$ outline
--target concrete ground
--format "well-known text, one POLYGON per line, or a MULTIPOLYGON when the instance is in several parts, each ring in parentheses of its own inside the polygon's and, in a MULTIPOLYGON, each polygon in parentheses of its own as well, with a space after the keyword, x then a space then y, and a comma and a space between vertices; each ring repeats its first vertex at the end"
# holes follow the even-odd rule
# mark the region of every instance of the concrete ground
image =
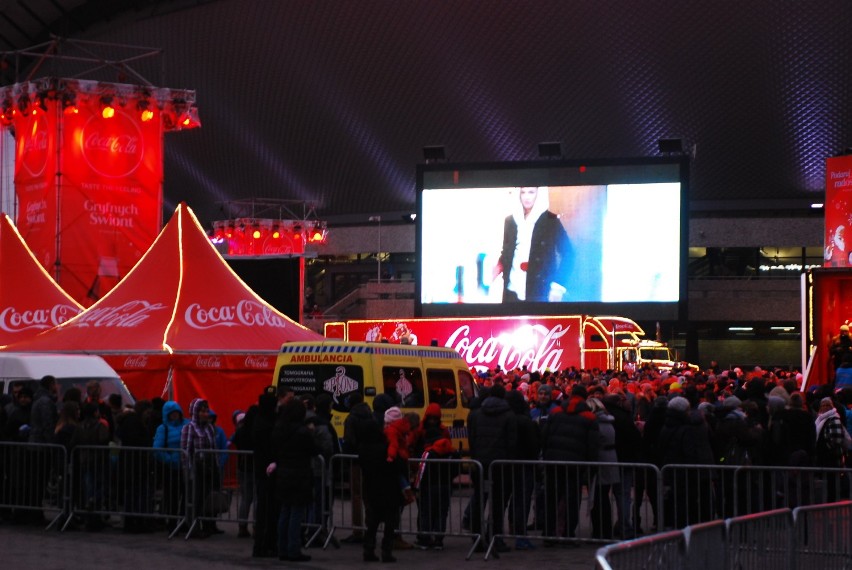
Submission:
MULTIPOLYGON (((237 525, 221 524, 226 533, 203 539, 166 538, 165 531, 149 534, 124 534, 116 523, 99 532, 45 530, 41 527, 23 526, 0 523, 0 558, 3 567, 12 570, 46 570, 131 567, 137 565, 146 570, 205 570, 231 568, 270 568, 274 567, 315 568, 325 570, 350 569, 354 566, 381 568, 403 567, 407 570, 432 570, 439 566, 498 569, 547 567, 571 570, 594 568, 598 544, 584 544, 578 547, 545 547, 537 540, 535 550, 510 552, 484 560, 482 554, 475 554, 469 561, 465 560, 471 541, 460 538, 446 538, 444 551, 405 550, 396 552, 397 564, 367 563, 362 562, 360 545, 341 544, 339 550, 330 545, 327 550, 312 548, 306 550, 313 560, 303 563, 283 562, 276 559, 251 558, 252 539, 236 538, 237 525)), ((342 532, 337 532, 338 539, 346 535, 342 532)))

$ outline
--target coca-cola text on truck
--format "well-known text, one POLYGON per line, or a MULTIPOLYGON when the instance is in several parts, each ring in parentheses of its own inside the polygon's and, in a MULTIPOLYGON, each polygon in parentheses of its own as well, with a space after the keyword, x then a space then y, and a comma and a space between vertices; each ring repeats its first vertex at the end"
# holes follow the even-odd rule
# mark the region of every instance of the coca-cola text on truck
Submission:
POLYGON ((464 318, 428 318, 361 320, 327 323, 325 330, 326 337, 357 341, 400 343, 442 346, 456 350, 470 367, 483 370, 499 367, 504 370, 525 367, 531 371, 562 370, 572 366, 587 369, 634 369, 650 363, 660 369, 670 369, 678 364, 664 343, 643 340, 644 331, 636 322, 626 317, 610 316, 567 315, 563 316, 531 316, 464 318))

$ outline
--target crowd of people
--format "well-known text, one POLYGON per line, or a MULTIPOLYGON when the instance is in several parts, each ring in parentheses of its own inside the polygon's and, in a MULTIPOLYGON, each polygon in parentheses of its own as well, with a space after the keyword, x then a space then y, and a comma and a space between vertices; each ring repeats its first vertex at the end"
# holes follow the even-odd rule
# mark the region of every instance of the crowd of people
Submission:
MULTIPOLYGON (((44 377, 35 395, 24 385, 13 387, 12 400, 0 408, 0 434, 5 441, 61 444, 70 452, 80 445, 154 448, 146 463, 123 464, 90 450, 79 455, 74 499, 98 512, 98 506, 122 501, 128 513, 153 514, 156 493, 160 517, 125 516, 125 532, 174 531, 191 503, 201 517, 191 536, 206 537, 221 532, 207 506, 212 492, 222 487, 227 450, 241 450, 232 459, 239 489, 239 537, 253 538, 252 556, 307 562, 305 528, 323 532, 333 496, 321 490, 333 456, 342 452, 357 457, 349 472, 353 534, 344 540, 362 544, 364 561, 394 562, 394 548, 442 549, 449 515, 451 488, 459 472, 459 462, 411 464, 410 459, 460 459, 437 403, 428 405, 422 417, 398 407, 390 396, 380 393, 369 405, 359 393, 352 395, 342 434, 333 427, 330 395, 299 396, 269 387, 248 410, 233 413, 234 433, 228 440, 205 400, 193 399, 186 418, 177 401, 143 400, 128 408, 112 397, 102 401, 97 381, 89 384, 85 395, 72 388, 59 401, 54 378, 44 377), (401 510, 416 499, 418 510, 416 541, 411 546, 398 533, 401 510), (148 473, 143 478, 122 476, 129 469, 148 473), (248 531, 253 509, 253 533, 248 531)), ((733 465, 844 468, 852 443, 852 388, 823 383, 802 391, 802 374, 792 370, 721 370, 714 362, 704 371, 643 369, 631 373, 597 370, 530 371, 525 369, 477 371, 478 395, 471 403, 468 431, 470 458, 482 466, 482 476, 472 477, 474 491, 463 522, 473 535, 495 536, 494 548, 501 553, 512 549, 500 536, 514 536, 517 551, 536 547, 526 534, 529 528, 548 538, 576 538, 583 487, 588 491, 594 539, 631 538, 642 532, 640 506, 646 496, 654 510, 647 531, 658 524, 656 479, 638 476, 642 471, 618 468, 618 464, 721 466, 733 465), (590 478, 560 466, 563 462, 600 463, 590 478), (489 469, 508 460, 510 469, 489 469), (482 499, 490 506, 484 521, 482 499), (528 525, 534 507, 536 524, 528 525)), ((711 505, 710 476, 682 482, 682 492, 670 501, 678 507, 673 526, 681 527, 705 519, 730 516, 728 502, 711 505)), ((14 476, 9 455, 0 472, 5 497, 25 487, 35 491, 39 504, 55 473, 50 458, 41 458, 32 477, 14 476)), ((0 514, 20 523, 45 521, 40 509, 7 509, 0 514)), ((840 477, 827 498, 848 497, 848 483, 840 477)), ((93 515, 80 522, 93 531, 103 526, 103 517, 93 515)))

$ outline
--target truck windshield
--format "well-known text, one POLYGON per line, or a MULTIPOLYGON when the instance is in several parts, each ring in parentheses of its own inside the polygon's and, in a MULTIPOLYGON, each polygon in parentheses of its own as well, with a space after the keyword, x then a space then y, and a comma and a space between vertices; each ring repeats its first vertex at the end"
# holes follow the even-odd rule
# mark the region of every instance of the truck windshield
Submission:
POLYGON ((663 360, 667 361, 671 359, 669 351, 667 348, 642 348, 641 351, 641 355, 643 360, 663 360))

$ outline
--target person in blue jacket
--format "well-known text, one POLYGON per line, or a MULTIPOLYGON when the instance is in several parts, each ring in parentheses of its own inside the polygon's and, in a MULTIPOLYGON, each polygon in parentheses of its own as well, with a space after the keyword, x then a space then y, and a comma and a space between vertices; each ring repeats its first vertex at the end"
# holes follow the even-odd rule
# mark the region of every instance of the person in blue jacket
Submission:
POLYGON ((155 449, 155 458, 160 465, 158 472, 162 485, 163 494, 161 512, 168 517, 167 524, 167 531, 171 533, 180 519, 185 513, 185 480, 183 472, 180 450, 181 442, 181 432, 184 426, 190 422, 185 418, 181 407, 177 402, 169 401, 164 404, 162 412, 163 423, 158 426, 154 436, 153 445, 155 449))

